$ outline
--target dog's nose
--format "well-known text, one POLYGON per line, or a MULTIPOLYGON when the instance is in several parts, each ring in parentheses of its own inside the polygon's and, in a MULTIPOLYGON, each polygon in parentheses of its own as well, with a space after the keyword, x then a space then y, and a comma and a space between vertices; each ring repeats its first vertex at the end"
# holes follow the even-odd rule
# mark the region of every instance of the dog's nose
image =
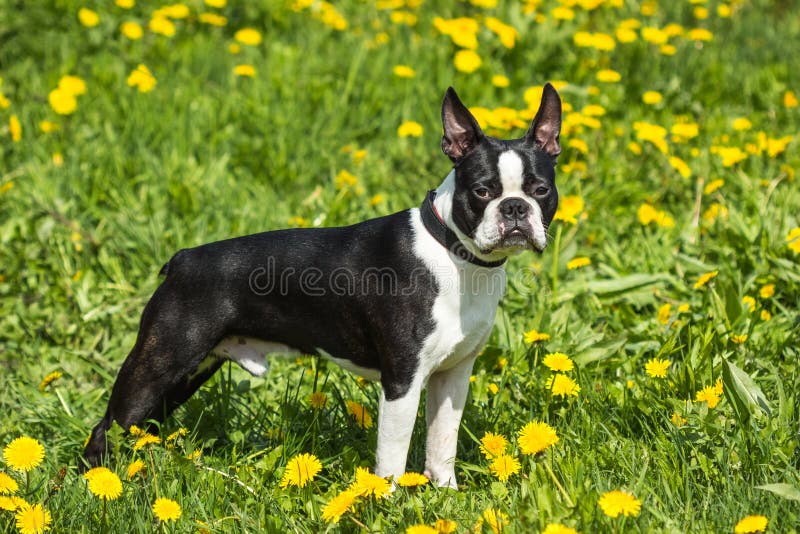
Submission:
POLYGON ((530 209, 530 205, 523 199, 517 197, 513 198, 504 199, 500 204, 499 209, 504 219, 509 221, 520 220, 526 218, 530 209))

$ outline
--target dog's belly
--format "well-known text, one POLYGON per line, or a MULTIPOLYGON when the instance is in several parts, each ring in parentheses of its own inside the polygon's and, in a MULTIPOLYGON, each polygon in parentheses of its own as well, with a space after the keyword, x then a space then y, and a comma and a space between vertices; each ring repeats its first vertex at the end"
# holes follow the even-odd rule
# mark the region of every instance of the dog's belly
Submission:
POLYGON ((271 354, 282 355, 299 355, 299 351, 281 343, 265 341, 257 338, 238 336, 227 336, 211 352, 219 357, 233 361, 255 376, 263 376, 269 369, 267 358, 271 354))

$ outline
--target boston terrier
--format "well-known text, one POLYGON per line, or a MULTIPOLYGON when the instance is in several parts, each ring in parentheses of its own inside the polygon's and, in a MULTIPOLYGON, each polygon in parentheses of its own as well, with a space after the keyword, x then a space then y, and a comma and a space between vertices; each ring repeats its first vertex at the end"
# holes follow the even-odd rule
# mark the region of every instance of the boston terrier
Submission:
POLYGON ((403 474, 421 393, 427 385, 425 474, 438 485, 458 488, 454 468, 459 428, 474 361, 488 339, 506 283, 504 264, 506 257, 527 249, 542 252, 547 243, 547 231, 558 204, 555 180, 556 158, 560 152, 561 100, 553 85, 545 84, 539 109, 524 138, 503 141, 486 135, 452 88, 447 89, 442 105, 443 150, 454 166, 438 189, 428 192, 421 206, 346 227, 278 230, 225 240, 177 252, 161 270, 164 279, 143 310, 137 339, 116 378, 105 415, 93 430, 83 453, 87 465, 99 465, 107 451, 106 433, 114 421, 126 429, 150 419, 161 420, 190 397, 226 360, 235 362, 254 375, 264 375, 269 354, 314 354, 329 358, 350 371, 381 382, 375 473, 386 478, 403 474))

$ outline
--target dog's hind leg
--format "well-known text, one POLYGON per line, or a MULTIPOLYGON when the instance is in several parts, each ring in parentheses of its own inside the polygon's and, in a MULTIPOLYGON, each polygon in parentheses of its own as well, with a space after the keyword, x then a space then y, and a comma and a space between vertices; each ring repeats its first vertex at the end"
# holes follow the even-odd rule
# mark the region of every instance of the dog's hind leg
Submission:
POLYGON ((94 428, 82 455, 91 467, 101 464, 107 450, 106 432, 115 421, 126 431, 133 425, 138 425, 149 419, 161 420, 188 398, 219 368, 222 362, 215 359, 205 360, 222 335, 210 328, 202 328, 203 321, 197 321, 197 313, 188 314, 167 305, 161 307, 156 294, 144 311, 137 342, 123 364, 113 386, 107 410, 102 420, 94 428), (194 327, 187 327, 183 319, 192 316, 194 327))

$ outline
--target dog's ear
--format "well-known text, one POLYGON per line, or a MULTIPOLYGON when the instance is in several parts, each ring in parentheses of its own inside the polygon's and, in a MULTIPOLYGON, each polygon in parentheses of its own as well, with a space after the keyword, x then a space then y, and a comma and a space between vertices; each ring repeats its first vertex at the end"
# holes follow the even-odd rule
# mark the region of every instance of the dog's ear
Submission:
POLYGON ((560 97, 555 89, 549 82, 544 85, 540 106, 525 137, 526 141, 533 144, 551 156, 559 156, 561 149, 559 142, 562 110, 560 97))
POLYGON ((484 135, 477 121, 460 100, 453 88, 449 87, 444 98, 442 108, 442 121, 443 127, 442 150, 453 162, 457 162, 469 153, 480 141, 484 135))

